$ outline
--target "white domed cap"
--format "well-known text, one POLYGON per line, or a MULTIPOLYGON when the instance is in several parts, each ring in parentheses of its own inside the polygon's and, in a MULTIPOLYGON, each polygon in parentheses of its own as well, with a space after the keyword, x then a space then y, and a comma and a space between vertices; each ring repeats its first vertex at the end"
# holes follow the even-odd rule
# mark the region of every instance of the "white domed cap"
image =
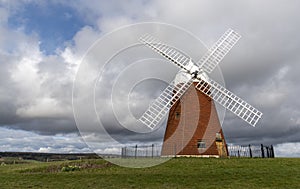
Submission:
POLYGON ((174 82, 175 80, 175 85, 182 83, 185 83, 190 80, 191 76, 191 74, 185 72, 185 71, 182 70, 180 71, 176 74, 175 78, 174 82))

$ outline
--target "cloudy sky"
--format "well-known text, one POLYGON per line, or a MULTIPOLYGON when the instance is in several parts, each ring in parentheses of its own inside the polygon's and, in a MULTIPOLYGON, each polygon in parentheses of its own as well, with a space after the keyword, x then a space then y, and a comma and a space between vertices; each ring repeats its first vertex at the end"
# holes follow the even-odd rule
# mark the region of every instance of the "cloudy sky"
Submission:
MULTIPOLYGON (((296 0, 284 1, 260 0, 237 1, 229 0, 225 2, 212 0, 188 1, 177 2, 170 0, 131 1, 65 0, 52 0, 48 1, 30 0, 0 0, 0 151, 72 152, 90 152, 89 148, 80 137, 73 114, 72 103, 72 88, 74 79, 83 57, 91 45, 98 39, 119 27, 142 22, 159 22, 171 24, 184 28, 202 40, 206 46, 210 46, 230 27, 242 35, 242 38, 220 65, 227 88, 242 97, 263 112, 263 119, 258 123, 256 128, 251 127, 229 112, 225 116, 223 127, 228 143, 245 144, 274 144, 276 156, 300 157, 300 102, 298 98, 300 91, 300 52, 300 38, 298 37, 300 29, 300 14, 298 10, 300 2, 296 0)), ((131 132, 115 130, 115 134, 124 139, 128 134, 130 143, 141 142, 141 138, 135 138, 131 132)), ((152 83, 145 87, 136 90, 152 91, 151 84, 162 89, 164 85, 152 83)), ((116 120, 110 117, 103 122, 106 127, 116 124, 116 120)), ((153 142, 161 141, 160 134, 153 134, 153 142)), ((100 106, 105 107, 104 102, 100 101, 100 106)), ((100 152, 111 152, 105 148, 100 152)), ((140 111, 133 110, 138 116, 140 111)), ((97 135, 88 135, 92 138, 97 135)), ((186 44, 187 49, 191 44, 186 44)))

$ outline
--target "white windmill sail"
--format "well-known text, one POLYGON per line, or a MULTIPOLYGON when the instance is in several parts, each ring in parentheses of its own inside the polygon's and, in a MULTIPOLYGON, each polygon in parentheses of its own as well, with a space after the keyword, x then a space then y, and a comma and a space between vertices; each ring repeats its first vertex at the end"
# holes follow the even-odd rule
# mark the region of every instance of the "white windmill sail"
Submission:
POLYGON ((221 37, 207 52, 200 60, 197 64, 200 68, 201 68, 207 73, 211 73, 219 63, 232 48, 237 42, 241 37, 239 34, 231 29, 228 29, 221 37))
POLYGON ((144 34, 140 39, 140 41, 160 54, 178 66, 186 71, 194 70, 194 72, 197 68, 193 62, 192 62, 191 58, 187 56, 182 53, 178 52, 178 50, 163 43, 149 34, 144 34))
POLYGON ((187 80, 179 84, 175 81, 176 79, 173 80, 162 93, 148 108, 139 120, 150 128, 153 129, 161 120, 168 112, 170 109, 180 98, 191 85, 193 81, 192 77, 190 76, 191 77, 187 80))
POLYGON ((206 77, 205 80, 200 79, 200 80, 196 86, 197 89, 204 93, 215 101, 241 118, 245 121, 249 123, 250 125, 255 126, 258 121, 261 117, 262 113, 252 106, 231 92, 215 81, 211 79, 206 77))

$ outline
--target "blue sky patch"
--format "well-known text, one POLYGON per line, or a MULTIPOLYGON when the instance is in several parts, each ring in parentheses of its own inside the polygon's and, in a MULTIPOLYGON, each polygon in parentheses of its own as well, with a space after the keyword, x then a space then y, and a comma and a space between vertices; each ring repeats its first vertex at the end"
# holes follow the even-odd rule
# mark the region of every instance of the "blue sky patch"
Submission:
POLYGON ((60 4, 55 4, 47 3, 42 5, 34 3, 29 3, 24 6, 17 12, 9 18, 9 26, 13 28, 17 28, 24 27, 26 33, 36 33, 39 35, 41 43, 40 46, 41 50, 48 54, 53 54, 55 51, 55 49, 64 47, 66 41, 70 41, 77 32, 81 28, 85 25, 84 21, 75 10, 70 7, 64 6, 60 4))

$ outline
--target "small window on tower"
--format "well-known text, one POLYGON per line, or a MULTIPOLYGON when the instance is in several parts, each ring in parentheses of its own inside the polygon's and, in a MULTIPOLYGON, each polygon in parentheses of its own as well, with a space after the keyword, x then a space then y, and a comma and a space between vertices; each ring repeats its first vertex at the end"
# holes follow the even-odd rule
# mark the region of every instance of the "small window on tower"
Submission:
POLYGON ((201 149, 206 148, 206 144, 205 141, 201 140, 198 140, 197 144, 197 148, 203 148, 201 149))
POLYGON ((180 119, 180 112, 175 112, 175 119, 180 119))

